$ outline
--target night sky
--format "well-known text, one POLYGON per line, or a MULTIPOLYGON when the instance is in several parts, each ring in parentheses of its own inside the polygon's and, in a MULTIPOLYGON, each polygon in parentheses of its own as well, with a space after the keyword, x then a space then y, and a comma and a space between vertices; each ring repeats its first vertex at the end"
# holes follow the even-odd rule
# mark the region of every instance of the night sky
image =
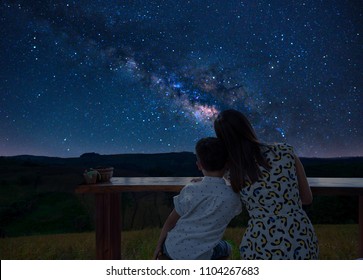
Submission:
POLYGON ((142 1, 0 1, 0 156, 25 154, 72 157, 88 152, 104 154, 172 152, 193 151, 195 143, 201 137, 214 136, 213 119, 222 109, 233 108, 245 113, 250 119, 260 140, 267 142, 287 142, 294 146, 297 154, 306 157, 363 156, 362 93, 363 70, 362 63, 362 2, 345 0, 315 1, 202 0, 142 1))

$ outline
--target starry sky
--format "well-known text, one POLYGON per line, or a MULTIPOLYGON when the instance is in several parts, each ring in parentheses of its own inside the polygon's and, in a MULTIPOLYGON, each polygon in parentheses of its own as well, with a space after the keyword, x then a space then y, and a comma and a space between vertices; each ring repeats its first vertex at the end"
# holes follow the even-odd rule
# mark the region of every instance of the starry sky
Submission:
POLYGON ((0 156, 27 154, 66 157, 76 157, 87 152, 106 154, 137 153, 155 153, 193 151, 195 143, 201 137, 214 136, 213 120, 221 110, 232 108, 239 110, 249 117, 260 140, 264 142, 287 142, 294 146, 297 154, 304 157, 363 156, 362 106, 363 56, 362 39, 362 2, 350 0, 310 1, 280 0, 276 1, 252 0, 241 1, 231 0, 178 0, 122 1, 110 0, 48 1, 6 1, 0 1, 0 156))

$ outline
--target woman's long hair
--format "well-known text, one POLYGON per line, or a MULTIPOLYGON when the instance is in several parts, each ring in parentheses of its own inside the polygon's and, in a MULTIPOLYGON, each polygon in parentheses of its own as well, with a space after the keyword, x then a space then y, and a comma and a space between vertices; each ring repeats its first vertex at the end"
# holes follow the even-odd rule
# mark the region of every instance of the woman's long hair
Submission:
POLYGON ((269 170, 271 168, 265 157, 262 155, 261 148, 261 144, 258 140, 254 131, 249 121, 241 112, 231 109, 220 113, 214 123, 214 127, 217 137, 221 139, 225 145, 229 156, 229 163, 230 179, 232 187, 235 192, 239 192, 245 185, 246 180, 248 180, 252 183, 256 182, 262 175, 259 166, 262 166, 269 170))

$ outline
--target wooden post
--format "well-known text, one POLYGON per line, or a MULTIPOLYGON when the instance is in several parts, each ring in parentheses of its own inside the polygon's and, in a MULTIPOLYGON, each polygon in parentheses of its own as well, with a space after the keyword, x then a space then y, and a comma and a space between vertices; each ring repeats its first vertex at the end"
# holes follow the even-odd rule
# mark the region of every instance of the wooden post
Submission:
POLYGON ((359 198, 359 238, 359 245, 358 256, 359 258, 363 258, 363 195, 360 195, 359 198))
POLYGON ((96 259, 104 259, 108 260, 113 259, 121 259, 121 226, 120 203, 119 193, 97 193, 96 196, 96 207, 95 211, 96 219, 96 259))

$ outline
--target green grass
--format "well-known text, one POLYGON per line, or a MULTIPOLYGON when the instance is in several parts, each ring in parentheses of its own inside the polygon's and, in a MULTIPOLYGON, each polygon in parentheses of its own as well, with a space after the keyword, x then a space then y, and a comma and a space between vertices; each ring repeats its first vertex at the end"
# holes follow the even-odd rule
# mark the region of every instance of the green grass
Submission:
MULTIPOLYGON (((95 258, 95 233, 73 233, 71 234, 41 235, 37 236, 6 238, 0 239, 0 259, 22 259, 26 260, 33 259, 74 259, 87 260, 95 258)), ((358 244, 358 225, 353 224, 347 225, 315 225, 320 245, 320 259, 337 259, 346 260, 358 258, 357 250, 358 244)), ((122 233, 122 259, 139 259, 143 260, 151 258, 160 230, 154 228, 137 231, 127 231, 122 233)), ((239 259, 238 246, 244 229, 238 228, 228 228, 225 234, 225 239, 231 242, 234 248, 231 259, 239 259)))
POLYGON ((332 225, 314 225, 319 240, 320 256, 321 259, 336 259, 340 260, 349 259, 354 259, 358 258, 358 244, 359 230, 357 224, 336 225, 332 225))

